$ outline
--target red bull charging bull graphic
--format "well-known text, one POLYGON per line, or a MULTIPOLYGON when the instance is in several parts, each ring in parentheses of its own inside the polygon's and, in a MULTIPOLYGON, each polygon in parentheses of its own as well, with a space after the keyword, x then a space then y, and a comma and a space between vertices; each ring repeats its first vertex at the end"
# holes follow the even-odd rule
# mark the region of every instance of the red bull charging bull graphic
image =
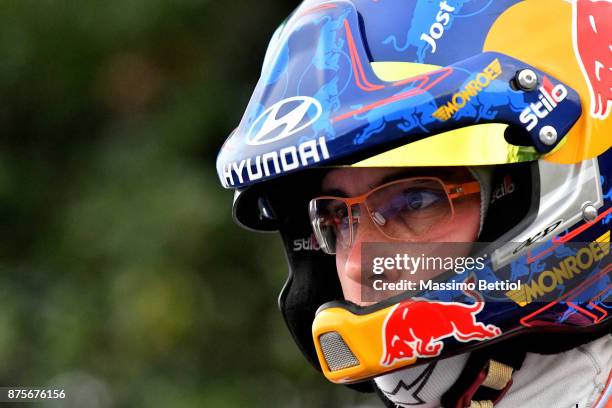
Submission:
POLYGON ((573 29, 574 49, 584 76, 589 88, 591 99, 590 115, 595 118, 603 120, 609 117, 612 107, 612 25, 608 23, 612 16, 612 0, 578 0, 573 3, 573 29))
POLYGON ((399 361, 411 359, 415 357, 437 357, 442 351, 444 343, 440 340, 451 337, 460 342, 491 339, 501 334, 501 329, 493 325, 486 325, 477 321, 477 314, 483 310, 484 304, 482 296, 474 292, 475 303, 471 305, 454 302, 443 303, 426 300, 410 300, 400 303, 392 309, 385 321, 383 328, 383 342, 384 348, 381 365, 390 366, 399 361))

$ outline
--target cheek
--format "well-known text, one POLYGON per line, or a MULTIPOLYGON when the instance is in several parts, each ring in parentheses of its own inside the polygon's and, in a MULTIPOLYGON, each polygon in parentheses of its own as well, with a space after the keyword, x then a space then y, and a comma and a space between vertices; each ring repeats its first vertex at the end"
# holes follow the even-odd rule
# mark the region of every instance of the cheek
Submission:
POLYGON ((343 253, 339 250, 338 250, 335 257, 336 261, 336 268, 339 278, 342 280, 344 276, 344 271, 346 263, 346 256, 342 254, 343 253))
POLYGON ((348 274, 350 271, 350 265, 347 264, 349 254, 347 249, 337 248, 337 252, 335 258, 336 267, 337 275, 342 287, 345 292, 345 299, 346 297, 346 289, 350 286, 351 280, 348 274))
POLYGON ((455 202, 454 205, 454 217, 447 230, 445 236, 446 236, 445 241, 450 242, 472 242, 477 239, 480 225, 480 200, 478 197, 474 197, 455 202))

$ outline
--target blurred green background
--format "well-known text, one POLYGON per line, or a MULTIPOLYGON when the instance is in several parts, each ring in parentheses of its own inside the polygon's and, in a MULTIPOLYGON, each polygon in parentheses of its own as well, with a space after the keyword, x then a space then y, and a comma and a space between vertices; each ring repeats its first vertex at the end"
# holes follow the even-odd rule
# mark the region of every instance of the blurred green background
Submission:
POLYGON ((0 3, 0 323, 0 386, 65 386, 73 398, 59 406, 100 407, 316 407, 373 406, 370 399, 329 383, 306 363, 289 336, 275 302, 287 271, 278 237, 247 232, 231 224, 231 193, 220 188, 214 167, 217 151, 239 119, 255 85, 269 36, 299 2, 273 1, 138 0, 69 2, 50 0, 10 0, 0 3))

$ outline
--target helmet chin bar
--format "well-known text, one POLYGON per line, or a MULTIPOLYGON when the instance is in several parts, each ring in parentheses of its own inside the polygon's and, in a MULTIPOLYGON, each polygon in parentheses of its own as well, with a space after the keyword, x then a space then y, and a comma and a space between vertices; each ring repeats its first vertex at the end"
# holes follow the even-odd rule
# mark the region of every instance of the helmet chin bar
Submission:
MULTIPOLYGON (((381 358, 384 346, 381 340, 381 328, 386 318, 393 306, 365 315, 357 315, 339 305, 335 307, 327 307, 318 312, 313 323, 313 338, 320 364, 326 377, 331 381, 337 383, 350 383, 374 377, 390 370, 381 364, 381 358)), ((418 358, 414 357, 396 364, 396 369, 414 364, 418 358)))
MULTIPOLYGON (((320 365, 325 376, 334 383, 349 384, 365 380, 413 365, 432 361, 439 358, 444 347, 442 339, 452 337, 461 342, 496 339, 502 335, 502 330, 494 325, 486 325, 478 321, 477 316, 483 309, 485 304, 481 295, 477 293, 471 293, 476 302, 470 304, 431 301, 423 298, 413 298, 410 293, 404 293, 371 306, 361 307, 349 302, 343 301, 328 302, 318 309, 312 327, 312 335, 320 365)), ((445 356, 459 353, 456 351, 445 356)))

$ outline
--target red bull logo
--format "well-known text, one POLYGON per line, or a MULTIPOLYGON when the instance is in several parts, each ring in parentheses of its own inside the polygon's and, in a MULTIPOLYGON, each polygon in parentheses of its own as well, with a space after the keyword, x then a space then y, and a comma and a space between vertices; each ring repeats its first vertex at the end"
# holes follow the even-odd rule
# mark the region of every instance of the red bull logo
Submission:
POLYGON ((380 364, 384 366, 392 366, 395 362, 418 357, 435 357, 441 354, 444 344, 441 340, 452 337, 461 342, 490 339, 499 336, 502 330, 493 325, 486 325, 476 320, 476 315, 483 309, 484 303, 479 294, 475 304, 470 305, 454 302, 443 303, 424 300, 411 300, 402 302, 393 308, 385 320, 383 327, 383 353, 380 364))
POLYGON ((612 109, 612 24, 609 19, 612 14, 612 0, 575 0, 573 4, 573 32, 574 50, 589 88, 591 99, 591 114, 593 118, 604 120, 609 116, 612 109))

